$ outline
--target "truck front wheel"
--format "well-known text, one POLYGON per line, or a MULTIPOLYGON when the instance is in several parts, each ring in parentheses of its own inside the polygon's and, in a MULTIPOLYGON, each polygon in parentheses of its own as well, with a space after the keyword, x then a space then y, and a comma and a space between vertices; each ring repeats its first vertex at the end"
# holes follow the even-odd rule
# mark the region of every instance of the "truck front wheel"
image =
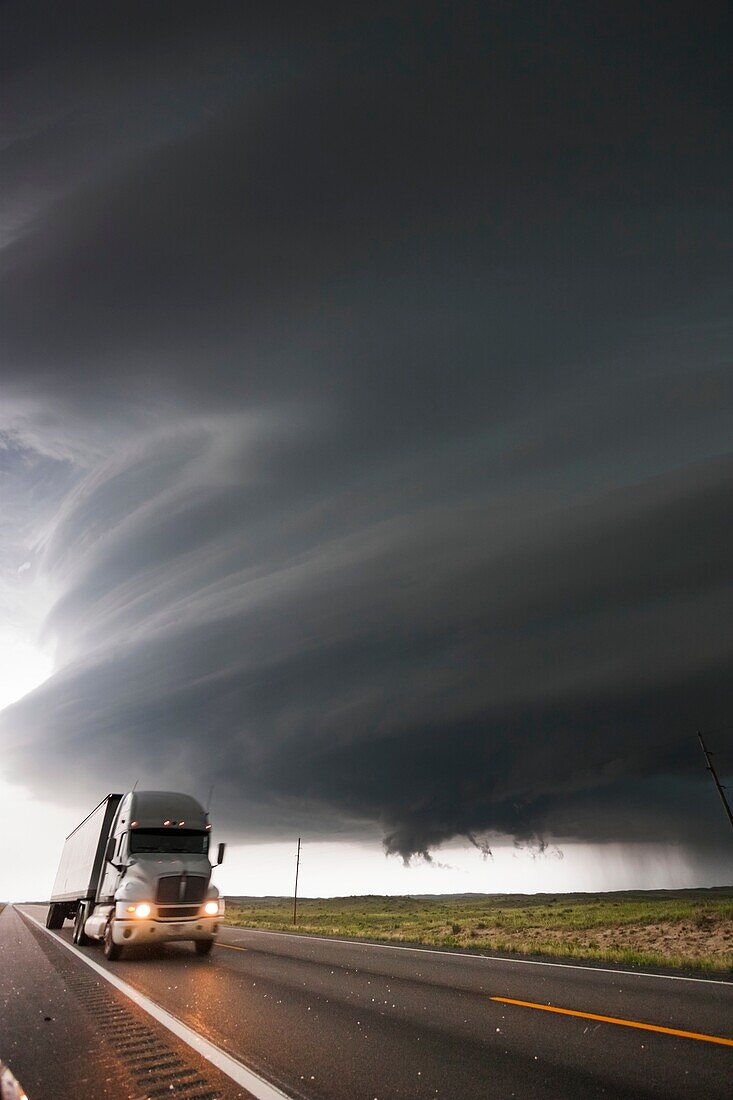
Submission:
POLYGON ((66 906, 58 903, 51 903, 49 906, 46 919, 46 927, 50 929, 60 929, 63 925, 66 914, 66 906))
POLYGON ((208 955, 211 953, 214 943, 214 939, 210 939, 206 940, 195 940, 195 948, 197 955, 204 956, 208 955))
POLYGON ((110 918, 105 928, 103 949, 105 957, 111 961, 117 960, 121 957, 123 949, 122 946, 115 943, 112 936, 113 928, 114 918, 110 918))

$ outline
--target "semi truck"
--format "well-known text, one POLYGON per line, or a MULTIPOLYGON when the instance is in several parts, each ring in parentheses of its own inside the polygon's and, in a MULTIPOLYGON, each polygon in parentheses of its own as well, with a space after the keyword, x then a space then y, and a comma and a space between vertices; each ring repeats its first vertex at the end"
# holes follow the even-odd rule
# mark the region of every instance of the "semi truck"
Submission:
POLYGON ((80 946, 102 940, 105 957, 118 960, 126 946, 192 940, 199 955, 207 955, 213 947, 224 913, 224 902, 211 880, 212 869, 223 862, 225 845, 219 844, 216 865, 209 861, 210 822, 208 814, 194 798, 183 793, 133 790, 125 794, 108 794, 66 838, 51 895, 45 926, 59 930, 67 918, 74 921, 73 940, 80 946))

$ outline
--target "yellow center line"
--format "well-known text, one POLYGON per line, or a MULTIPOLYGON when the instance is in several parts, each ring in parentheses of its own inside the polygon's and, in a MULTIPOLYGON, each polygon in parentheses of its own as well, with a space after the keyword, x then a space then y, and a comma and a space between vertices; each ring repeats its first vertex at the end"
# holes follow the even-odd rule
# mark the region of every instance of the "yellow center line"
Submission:
POLYGON ((644 1030, 728 1046, 733 1046, 733 1039, 701 1033, 687 1031, 625 1019, 590 1013, 515 999, 495 996, 490 996, 491 1000, 499 1003, 520 1006, 570 1016, 644 1030))
POLYGON ((217 946, 233 950, 242 951, 247 953, 248 949, 241 947, 224 943, 220 941, 217 941, 217 946))

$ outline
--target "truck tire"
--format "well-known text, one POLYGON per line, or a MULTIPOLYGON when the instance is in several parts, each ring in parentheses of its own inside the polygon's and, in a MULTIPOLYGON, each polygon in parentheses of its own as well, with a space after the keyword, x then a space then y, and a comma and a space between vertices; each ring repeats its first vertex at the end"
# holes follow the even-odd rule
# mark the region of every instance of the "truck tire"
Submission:
POLYGON ((105 928, 103 947, 105 957, 110 961, 118 960, 122 955, 123 950, 122 946, 115 943, 112 937, 112 933, 114 918, 112 917, 108 922, 105 928))
POLYGON ((198 940, 194 941, 196 954, 200 956, 206 956, 210 954, 212 950, 215 941, 212 938, 207 940, 198 940))
POLYGON ((79 946, 88 946, 91 942, 90 938, 84 933, 84 924, 87 918, 87 907, 84 903, 80 903, 76 912, 73 937, 73 942, 79 946))
POLYGON ((52 903, 49 906, 46 919, 46 927, 50 929, 60 929, 63 925, 66 913, 66 908, 64 904, 52 903))

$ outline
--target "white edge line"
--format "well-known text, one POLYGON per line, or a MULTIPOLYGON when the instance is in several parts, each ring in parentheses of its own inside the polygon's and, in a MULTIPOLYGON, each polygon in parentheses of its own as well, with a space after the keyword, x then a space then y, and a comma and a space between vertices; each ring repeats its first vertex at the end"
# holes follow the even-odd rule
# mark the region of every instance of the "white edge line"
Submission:
POLYGON ((76 948, 48 929, 36 918, 19 909, 19 913, 36 925, 56 942, 70 951, 162 1025, 234 1081, 248 1090, 256 1100, 292 1100, 292 1098, 233 1058, 220 1048, 201 1036, 146 996, 88 957, 76 948))
POLYGON ((234 931, 293 938, 305 941, 318 941, 326 943, 339 943, 370 948, 427 953, 450 958, 466 958, 519 965, 543 966, 635 977, 682 981, 709 984, 717 986, 733 986, 733 982, 722 979, 708 979, 633 970, 625 970, 577 964, 488 955, 469 952, 459 952, 448 950, 439 950, 425 947, 378 943, 370 940, 355 940, 302 933, 293 933, 225 924, 224 928, 228 931, 234 931))

